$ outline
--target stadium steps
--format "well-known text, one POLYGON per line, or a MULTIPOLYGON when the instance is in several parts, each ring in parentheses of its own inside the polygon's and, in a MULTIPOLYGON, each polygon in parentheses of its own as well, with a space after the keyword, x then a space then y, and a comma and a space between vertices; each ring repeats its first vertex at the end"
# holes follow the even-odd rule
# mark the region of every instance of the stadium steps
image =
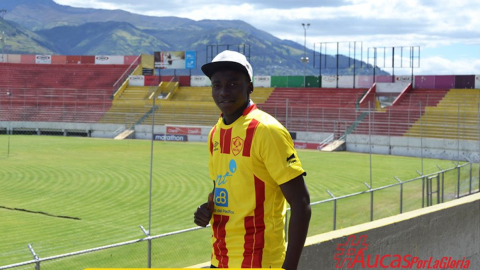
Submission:
POLYGON ((438 138, 447 139, 478 140, 480 127, 479 124, 480 90, 472 89, 451 89, 445 96, 435 107, 426 107, 423 116, 416 121, 405 134, 405 136, 438 138))
POLYGON ((342 151, 345 150, 345 141, 343 140, 335 140, 326 146, 321 149, 321 151, 328 152, 338 151, 342 151))
MULTIPOLYGON (((163 125, 168 124, 175 125, 196 125, 213 126, 218 119, 220 112, 214 102, 203 102, 167 101, 159 100, 159 108, 155 113, 155 125, 163 125)), ((144 119, 143 123, 152 123, 153 119, 152 120, 153 114, 144 119)))
MULTIPOLYGON (((155 113, 155 125, 196 125, 213 126, 216 122, 220 114, 220 111, 213 101, 211 94, 211 87, 180 87, 169 100, 159 100, 158 103, 159 107, 155 113)), ((274 89, 275 88, 255 88, 251 96, 252 100, 258 104, 265 102, 268 98, 274 89)), ((143 119, 142 123, 152 123, 153 119, 153 115, 149 115, 143 119)))
MULTIPOLYGON (((178 91, 174 95, 171 99, 171 101, 183 101, 188 102, 193 101, 208 102, 212 102, 211 87, 180 87, 178 91)), ((257 104, 265 102, 271 94, 275 88, 262 88, 258 87, 260 88, 255 88, 251 95, 251 99, 257 104)))
POLYGON ((124 124, 130 127, 141 122, 147 114, 151 113, 152 101, 147 99, 152 91, 152 87, 148 86, 131 86, 129 85, 116 100, 113 101, 111 108, 107 111, 99 122, 100 123, 109 123, 124 124))
POLYGON ((119 97, 118 100, 146 100, 151 92, 151 88, 153 87, 143 86, 131 86, 129 85, 122 93, 119 97))
POLYGON ((130 138, 134 136, 135 130, 131 129, 128 129, 124 131, 119 134, 115 137, 113 138, 116 140, 121 140, 130 138))
POLYGON ((211 87, 179 87, 178 91, 172 96, 171 101, 176 101, 174 102, 183 101, 187 102, 190 101, 194 101, 207 102, 212 101, 211 91, 211 87))
POLYGON ((142 100, 118 100, 113 103, 111 107, 103 116, 98 123, 103 123, 124 124, 130 127, 136 123, 147 113, 151 110, 151 106, 148 101, 142 100))

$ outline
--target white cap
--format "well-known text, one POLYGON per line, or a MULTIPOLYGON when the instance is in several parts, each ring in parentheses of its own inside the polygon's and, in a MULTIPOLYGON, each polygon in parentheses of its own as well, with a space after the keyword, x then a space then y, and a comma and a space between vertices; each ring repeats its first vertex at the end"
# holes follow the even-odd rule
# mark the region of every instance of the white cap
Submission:
POLYGON ((226 50, 219 54, 213 59, 211 63, 208 63, 202 66, 201 68, 204 74, 210 78, 211 78, 213 74, 217 71, 222 69, 225 70, 236 70, 244 73, 249 76, 251 82, 253 79, 253 70, 251 66, 246 57, 242 54, 238 52, 226 50))

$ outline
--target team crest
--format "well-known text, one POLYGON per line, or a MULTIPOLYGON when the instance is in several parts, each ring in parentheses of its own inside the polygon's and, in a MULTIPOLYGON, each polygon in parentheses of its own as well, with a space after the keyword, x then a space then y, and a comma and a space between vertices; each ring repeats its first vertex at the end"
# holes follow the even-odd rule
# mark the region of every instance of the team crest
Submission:
POLYGON ((243 149, 244 141, 243 139, 237 136, 238 137, 233 138, 232 140, 232 144, 233 148, 232 151, 235 156, 239 154, 242 150, 243 149))

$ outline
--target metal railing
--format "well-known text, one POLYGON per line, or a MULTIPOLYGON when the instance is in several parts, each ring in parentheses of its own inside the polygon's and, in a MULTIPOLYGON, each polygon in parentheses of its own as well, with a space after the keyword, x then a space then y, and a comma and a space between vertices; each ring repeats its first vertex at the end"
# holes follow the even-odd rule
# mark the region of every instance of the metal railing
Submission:
POLYGON ((398 177, 394 177, 397 183, 377 188, 372 188, 369 184, 364 183, 368 190, 337 197, 328 190, 326 191, 332 198, 312 203, 311 206, 333 202, 333 224, 332 229, 337 230, 337 203, 341 200, 365 194, 369 194, 370 200, 369 216, 370 221, 374 221, 374 194, 376 192, 396 187, 399 187, 398 200, 398 214, 402 214, 404 211, 404 185, 416 181, 421 181, 422 190, 421 191, 421 208, 422 208, 445 202, 445 174, 452 171, 457 171, 457 176, 454 194, 449 194, 450 196, 454 195, 454 198, 460 198, 480 191, 480 178, 477 176, 478 182, 474 182, 472 167, 473 163, 469 162, 470 163, 458 164, 455 167, 439 171, 434 173, 423 175, 419 172, 420 176, 406 181, 401 181, 398 177), (466 169, 464 168, 468 169, 468 179, 464 179, 462 183, 461 171, 466 169), (468 188, 464 187, 467 183, 468 188), (436 200, 433 200, 435 194, 436 200))
MULTIPOLYGON (((355 201, 353 206, 343 208, 346 209, 354 209, 355 212, 368 216, 368 218, 362 217, 363 221, 340 222, 346 227, 405 212, 405 206, 409 206, 410 210, 422 208, 467 196, 471 194, 480 192, 480 179, 478 171, 474 172, 473 167, 474 163, 470 162, 462 164, 456 163, 454 167, 446 169, 439 168, 437 172, 423 175, 420 171, 418 177, 404 181, 395 176, 397 183, 376 188, 372 188, 366 182, 367 190, 341 196, 336 196, 328 190, 325 191, 332 197, 328 199, 311 203, 312 209, 312 217, 321 216, 322 220, 329 221, 327 210, 323 209, 317 209, 317 206, 324 206, 328 208, 329 204, 333 202, 331 213, 331 220, 333 223, 330 228, 335 231, 339 226, 338 216, 345 212, 351 212, 342 210, 337 206, 352 197, 355 201), (389 209, 388 214, 376 218, 375 205, 374 201, 375 195, 383 191, 389 191, 388 196, 379 196, 379 204, 388 205, 396 200, 398 203, 398 210, 389 209), (370 195, 369 211, 359 211, 361 198, 362 195, 370 195), (405 186, 416 182, 420 182, 416 187, 405 190, 405 186), (395 188, 398 187, 398 197, 394 199, 395 188)), ((43 263, 50 261, 59 261, 66 258, 117 248, 143 242, 148 242, 149 247, 146 251, 148 255, 145 260, 144 265, 152 266, 152 240, 182 235, 203 229, 202 227, 197 227, 151 236, 141 225, 140 227, 146 237, 99 247, 53 256, 41 258, 32 245, 28 244, 28 248, 33 256, 33 260, 2 266, 0 266, 0 270, 18 268, 28 265, 35 265, 35 270, 40 270, 43 263)), ((203 263, 205 260, 200 259, 196 263, 203 263)), ((193 239, 186 235, 184 239, 193 239)), ((327 228, 325 232, 331 230, 327 228)), ((319 224, 323 226, 327 224, 319 224)), ((181 241, 177 244, 181 245, 181 241)), ((209 252, 208 248, 205 252, 209 252)), ((209 256, 201 256, 206 258, 209 256)), ((207 244, 208 240, 204 242, 207 244)))

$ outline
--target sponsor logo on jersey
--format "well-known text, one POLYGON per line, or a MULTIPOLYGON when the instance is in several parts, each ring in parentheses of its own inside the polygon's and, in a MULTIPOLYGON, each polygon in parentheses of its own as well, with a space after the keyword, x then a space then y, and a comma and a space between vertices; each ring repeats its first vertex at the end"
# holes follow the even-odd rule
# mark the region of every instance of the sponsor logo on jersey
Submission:
POLYGON ((215 188, 214 200, 215 204, 215 205, 223 207, 228 207, 228 192, 226 189, 220 188, 215 188))
POLYGON ((244 141, 243 139, 237 136, 238 137, 233 138, 232 141, 233 148, 232 151, 235 156, 239 154, 242 150, 243 149, 244 141))
POLYGON ((287 157, 286 162, 287 160, 288 166, 290 166, 296 163, 297 161, 297 159, 294 153, 291 156, 287 157))
POLYGON ((216 182, 215 180, 216 186, 214 196, 214 201, 216 206, 224 207, 228 207, 228 192, 226 189, 219 187, 226 184, 229 180, 229 178, 233 176, 237 169, 237 165, 234 159, 231 159, 229 163, 229 167, 227 172, 225 174, 221 174, 217 175, 216 182))

